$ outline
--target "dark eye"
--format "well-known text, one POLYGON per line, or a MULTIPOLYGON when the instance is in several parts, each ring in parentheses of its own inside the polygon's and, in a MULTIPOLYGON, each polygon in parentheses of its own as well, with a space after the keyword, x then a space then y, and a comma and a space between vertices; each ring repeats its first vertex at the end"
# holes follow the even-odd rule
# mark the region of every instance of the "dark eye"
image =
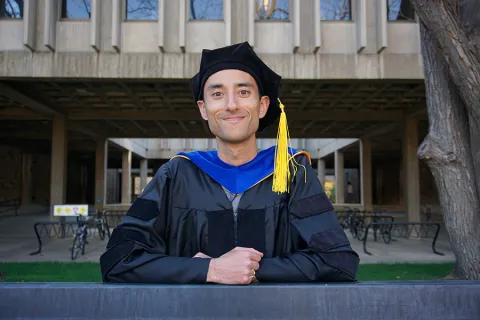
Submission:
POLYGON ((243 95, 247 95, 249 92, 250 91, 243 89, 245 90, 240 90, 240 94, 243 95))
POLYGON ((217 97, 219 97, 221 94, 221 92, 214 92, 212 95, 212 96, 217 97))

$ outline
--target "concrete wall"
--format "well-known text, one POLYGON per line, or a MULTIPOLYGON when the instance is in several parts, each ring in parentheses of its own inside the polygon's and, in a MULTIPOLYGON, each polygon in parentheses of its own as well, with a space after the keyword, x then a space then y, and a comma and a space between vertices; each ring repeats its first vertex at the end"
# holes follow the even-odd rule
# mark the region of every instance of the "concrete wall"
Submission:
POLYGON ((1 158, 0 167, 0 201, 7 200, 20 199, 22 190, 22 153, 20 150, 9 147, 0 146, 0 160, 1 158))
POLYGON ((289 20, 277 21, 254 21, 254 0, 223 0, 224 20, 213 20, 189 21, 188 0, 160 0, 159 20, 125 21, 124 16, 124 0, 92 0, 92 18, 85 20, 59 19, 59 1, 51 0, 25 1, 27 15, 23 20, 0 20, 0 77, 25 77, 152 78, 189 78, 197 71, 202 49, 223 46, 248 40, 271 67, 285 78, 294 79, 334 79, 355 78, 364 79, 401 78, 420 79, 424 77, 420 52, 418 23, 412 22, 388 22, 380 7, 382 1, 370 0, 352 1, 352 21, 320 21, 319 2, 315 0, 289 0, 289 20))
POLYGON ((391 160, 384 163, 373 165, 373 196, 374 196, 373 200, 375 204, 384 205, 403 205, 403 190, 401 187, 402 180, 401 161, 391 160), (377 186, 378 181, 375 177, 379 171, 381 171, 382 177, 381 181, 378 187, 377 186))
MULTIPOLYGON (((402 210, 404 202, 404 187, 402 161, 400 160, 389 160, 388 162, 378 163, 373 166, 373 201, 378 207, 389 208, 392 210, 402 210), (381 171, 380 187, 377 188, 378 181, 376 177, 378 171, 381 171)), ((420 162, 420 205, 425 208, 427 207, 431 209, 432 213, 437 214, 441 214, 439 204, 438 195, 433 177, 426 163, 420 162)))
MULTIPOLYGON (((5 200, 21 199, 22 195, 22 150, 16 148, 0 145, 0 201, 5 200)), ((50 185, 50 155, 33 153, 31 156, 31 203, 45 205, 49 205, 50 185)))
POLYGON ((44 154, 33 154, 32 157, 32 197, 32 203, 43 205, 50 205, 50 172, 51 166, 50 159, 50 155, 44 154))

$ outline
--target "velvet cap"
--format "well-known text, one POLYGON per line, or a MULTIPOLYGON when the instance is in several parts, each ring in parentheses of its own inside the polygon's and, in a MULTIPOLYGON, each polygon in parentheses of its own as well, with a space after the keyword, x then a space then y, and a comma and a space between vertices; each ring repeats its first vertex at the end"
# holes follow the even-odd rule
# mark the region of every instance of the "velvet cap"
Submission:
POLYGON ((268 67, 257 55, 247 41, 239 44, 218 48, 213 50, 207 49, 203 49, 201 59, 199 72, 191 79, 190 83, 194 98, 196 102, 203 99, 204 86, 209 77, 213 74, 221 70, 234 69, 243 71, 249 73, 255 80, 259 89, 260 96, 267 95, 270 99, 270 103, 266 116, 259 121, 259 131, 261 131, 277 120, 281 112, 279 107, 278 94, 281 77, 268 67))

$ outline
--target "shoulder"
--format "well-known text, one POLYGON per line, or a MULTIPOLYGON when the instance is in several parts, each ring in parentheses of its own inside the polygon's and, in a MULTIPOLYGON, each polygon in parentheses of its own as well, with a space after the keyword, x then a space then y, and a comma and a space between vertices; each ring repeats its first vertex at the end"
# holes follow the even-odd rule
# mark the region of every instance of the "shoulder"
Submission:
POLYGON ((156 173, 157 178, 165 178, 170 179, 175 178, 178 174, 187 170, 192 167, 191 161, 186 157, 177 155, 173 157, 168 161, 159 167, 156 173))
POLYGON ((165 163, 161 166, 159 170, 162 169, 167 172, 168 172, 171 177, 175 176, 180 172, 185 172, 185 170, 190 170, 193 166, 192 162, 188 157, 181 155, 176 155, 171 158, 165 163))
POLYGON ((291 160, 301 164, 304 165, 311 165, 311 158, 308 152, 306 151, 293 150, 291 158, 291 160))

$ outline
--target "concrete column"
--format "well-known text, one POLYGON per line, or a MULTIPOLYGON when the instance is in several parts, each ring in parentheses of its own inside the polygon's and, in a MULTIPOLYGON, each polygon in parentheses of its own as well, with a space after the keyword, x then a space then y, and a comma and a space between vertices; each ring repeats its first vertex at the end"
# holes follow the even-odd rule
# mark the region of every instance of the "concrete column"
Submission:
POLYGON ((420 188, 419 167, 419 163, 417 155, 418 141, 418 120, 414 118, 407 118, 405 121, 404 131, 403 150, 404 188, 404 206, 407 216, 409 222, 420 222, 420 188))
POLYGON ((111 44, 114 49, 118 52, 120 52, 121 44, 121 30, 122 12, 121 7, 122 9, 122 0, 112 0, 112 26, 111 31, 112 29, 111 38, 111 44))
POLYGON ((372 200, 372 149, 371 142, 370 138, 362 138, 360 141, 360 161, 361 183, 361 187, 362 205, 365 210, 370 211, 373 209, 372 200))
POLYGON ((27 205, 31 203, 31 187, 32 189, 31 178, 31 161, 32 159, 31 154, 27 153, 23 153, 22 162, 22 186, 21 201, 21 205, 27 205))
MULTIPOLYGON (((24 24, 23 42, 25 46, 31 50, 35 50, 37 29, 36 30, 37 18, 37 0, 26 0, 22 3, 24 3, 24 16, 23 20, 24 24)), ((5 8, 5 1, 0 1, 2 8, 5 8)))
MULTIPOLYGON (((403 163, 402 163, 398 166, 399 168, 398 176, 399 186, 399 205, 401 206, 405 206, 405 192, 404 181, 405 175, 404 160, 406 159, 403 159, 403 163)), ((402 151, 402 159, 404 156, 404 151, 402 151)))
POLYGON ((102 138, 97 140, 96 147, 96 153, 95 176, 95 209, 98 210, 102 209, 106 203, 106 174, 107 170, 108 150, 108 146, 107 139, 102 138))
POLYGON ((143 191, 147 184, 148 166, 148 159, 142 159, 140 162, 140 185, 141 191, 143 191))
POLYGON ((131 203, 131 169, 132 155, 131 151, 124 151, 122 157, 122 197, 121 201, 122 203, 127 204, 131 203))
POLYGON ((339 151, 335 151, 335 194, 336 204, 342 204, 345 202, 344 195, 344 157, 343 153, 339 151))
POLYGON ((53 215, 53 205, 65 204, 66 200, 67 163, 68 145, 68 125, 67 120, 63 117, 55 117, 52 121, 52 134, 51 157, 51 170, 50 193, 50 205, 51 209, 50 212, 52 220, 54 220, 53 215))
POLYGON ((322 159, 318 159, 318 164, 317 168, 318 173, 318 177, 321 183, 322 187, 324 187, 325 179, 325 161, 322 159))

